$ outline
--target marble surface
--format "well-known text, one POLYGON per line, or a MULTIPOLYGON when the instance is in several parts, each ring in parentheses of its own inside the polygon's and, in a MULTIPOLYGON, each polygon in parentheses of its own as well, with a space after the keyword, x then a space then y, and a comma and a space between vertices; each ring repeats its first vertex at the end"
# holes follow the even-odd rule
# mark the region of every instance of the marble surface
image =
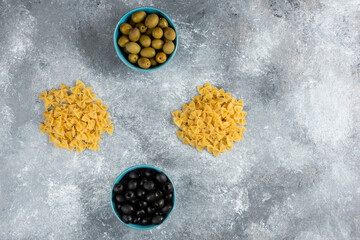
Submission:
POLYGON ((42 0, 26 1, 0 0, 0 223, 0 239, 265 239, 360 239, 360 2, 356 0, 310 0, 156 1, 102 1, 46 1, 42 0), (44 107, 38 96, 42 90, 58 87, 61 82, 72 86, 76 79, 81 79, 93 88, 109 108, 115 127, 114 136, 104 136, 99 152, 86 151, 80 154, 54 148, 38 129, 44 107), (232 93, 236 98, 244 98, 248 124, 244 142, 236 143, 232 151, 215 158, 207 152, 199 153, 177 139, 170 112, 179 108, 196 94, 196 87, 207 81, 232 93), (109 191, 116 176, 130 166, 143 163, 152 164, 165 170, 174 181, 177 189, 177 205, 170 219, 159 228, 149 231, 136 231, 123 226, 113 215, 109 202, 109 191), (135 72, 124 65, 118 58, 113 48, 112 35, 118 21, 128 10, 145 5, 162 8, 174 21, 179 31, 179 49, 174 59, 163 69, 150 73, 135 72))

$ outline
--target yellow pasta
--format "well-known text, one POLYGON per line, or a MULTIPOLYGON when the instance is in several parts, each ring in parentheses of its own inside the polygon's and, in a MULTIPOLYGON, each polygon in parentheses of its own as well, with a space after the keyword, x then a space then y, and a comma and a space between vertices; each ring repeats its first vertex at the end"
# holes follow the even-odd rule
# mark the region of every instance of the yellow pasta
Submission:
POLYGON ((234 141, 239 141, 244 139, 243 132, 247 129, 241 125, 246 125, 246 112, 242 111, 244 103, 242 99, 237 100, 228 92, 226 93, 223 88, 219 90, 208 82, 203 86, 197 87, 198 91, 201 94, 194 97, 191 102, 182 106, 182 110, 177 110, 172 112, 174 123, 181 129, 176 131, 177 136, 184 144, 188 144, 200 151, 205 148, 212 154, 217 157, 220 153, 224 153, 228 150, 232 150, 234 141))
POLYGON ((110 119, 109 121, 110 114, 105 111, 109 108, 103 104, 101 99, 95 100, 97 95, 92 93, 92 87, 86 87, 82 81, 77 80, 75 87, 71 88, 61 83, 59 90, 51 89, 49 92, 43 91, 38 98, 44 100, 45 110, 43 114, 44 122, 39 124, 40 131, 48 135, 50 143, 54 143, 54 146, 73 151, 75 148, 77 152, 82 152, 87 148, 91 150, 99 150, 98 144, 101 140, 101 134, 106 132, 112 136, 114 128, 110 119))

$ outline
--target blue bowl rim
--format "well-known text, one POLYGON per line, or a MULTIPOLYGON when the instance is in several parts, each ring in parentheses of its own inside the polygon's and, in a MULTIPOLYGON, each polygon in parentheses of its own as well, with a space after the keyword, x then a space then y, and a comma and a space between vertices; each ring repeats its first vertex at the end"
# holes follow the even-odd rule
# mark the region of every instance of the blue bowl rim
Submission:
POLYGON ((162 68, 170 62, 174 56, 177 50, 178 46, 178 33, 175 25, 171 19, 166 13, 159 9, 154 7, 138 7, 126 13, 119 21, 115 29, 114 34, 114 47, 117 54, 124 64, 133 69, 136 70, 144 72, 149 72, 157 70, 162 68), (152 10, 157 12, 163 16, 168 21, 170 26, 174 29, 176 34, 175 43, 175 48, 168 58, 167 61, 157 66, 148 68, 149 69, 143 69, 139 67, 136 66, 128 61, 124 56, 120 48, 117 43, 117 37, 116 35, 118 31, 120 24, 124 23, 126 19, 130 16, 135 12, 140 11, 149 11, 147 10, 152 10))
POLYGON ((110 193, 110 202, 112 210, 117 219, 123 224, 128 227, 137 230, 150 230, 155 228, 161 225, 169 218, 173 211, 175 207, 176 199, 176 195, 175 186, 173 182, 169 176, 162 170, 152 165, 145 164, 141 164, 139 165, 135 165, 131 167, 128 168, 118 175, 112 186, 110 193), (149 225, 143 226, 145 225, 128 224, 124 223, 119 217, 115 208, 115 204, 113 200, 113 189, 115 185, 116 184, 129 172, 136 169, 140 169, 138 168, 148 168, 153 169, 159 172, 164 173, 172 184, 174 188, 173 193, 173 207, 172 209, 164 220, 160 225, 149 225))

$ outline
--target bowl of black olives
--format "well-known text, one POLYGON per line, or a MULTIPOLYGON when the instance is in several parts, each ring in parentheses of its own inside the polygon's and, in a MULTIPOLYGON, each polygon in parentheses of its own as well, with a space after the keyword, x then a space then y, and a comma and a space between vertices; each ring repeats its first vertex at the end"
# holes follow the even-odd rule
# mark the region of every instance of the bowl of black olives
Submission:
POLYGON ((160 225, 168 219, 174 208, 176 197, 175 189, 172 181, 162 170, 150 165, 137 165, 127 169, 117 177, 112 187, 111 194, 111 206, 114 213, 120 222, 129 227, 138 230, 147 230, 152 229, 160 225))
POLYGON ((123 16, 118 23, 114 32, 114 44, 115 50, 121 60, 129 67, 136 70, 147 72, 157 70, 165 66, 174 56, 176 52, 178 44, 177 30, 174 24, 168 15, 159 9, 152 7, 141 7, 132 10, 123 16))

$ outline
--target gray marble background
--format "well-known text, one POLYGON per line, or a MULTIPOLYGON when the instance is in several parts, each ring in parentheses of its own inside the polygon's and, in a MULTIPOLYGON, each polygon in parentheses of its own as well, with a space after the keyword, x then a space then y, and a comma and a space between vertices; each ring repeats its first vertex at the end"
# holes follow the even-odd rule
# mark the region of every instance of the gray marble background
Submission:
POLYGON ((105 1, 101 0, 73 1, 24 1, 0 0, 0 231, 0 239, 310 239, 360 239, 360 0, 312 0, 156 1, 105 1), (113 136, 105 135, 98 152, 86 151, 80 154, 54 148, 38 129, 44 107, 38 96, 42 90, 58 87, 60 83, 71 85, 80 78, 96 92, 108 107, 116 129, 113 136), (196 87, 207 81, 232 93, 236 98, 244 98, 248 124, 244 142, 236 143, 233 150, 216 158, 204 151, 200 153, 188 146, 184 146, 177 138, 170 113, 192 98, 196 93, 196 87), (157 229, 143 232, 130 229, 118 222, 111 210, 109 202, 109 191, 116 176, 130 166, 143 163, 152 164, 163 169, 172 177, 177 189, 177 205, 170 219, 157 229), (125 66, 118 58, 113 48, 112 40, 114 28, 121 16, 133 8, 147 5, 161 8, 175 21, 179 34, 179 49, 174 59, 163 69, 150 73, 136 72, 125 66))

